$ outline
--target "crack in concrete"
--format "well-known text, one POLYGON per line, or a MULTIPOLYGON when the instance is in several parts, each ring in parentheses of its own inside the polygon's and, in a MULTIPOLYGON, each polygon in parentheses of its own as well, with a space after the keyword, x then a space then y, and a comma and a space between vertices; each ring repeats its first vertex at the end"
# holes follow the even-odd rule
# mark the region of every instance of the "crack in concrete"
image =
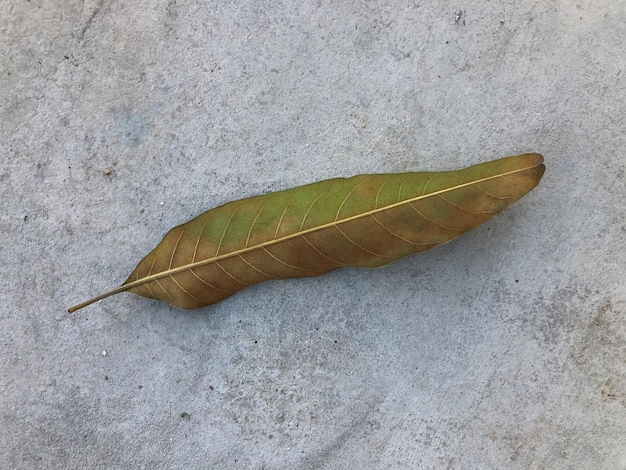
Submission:
POLYGON ((83 15, 85 11, 85 6, 86 2, 83 1, 81 14, 81 18, 80 22, 83 24, 78 35, 78 39, 80 40, 84 39, 85 32, 92 26, 94 19, 101 10, 104 2, 104 0, 97 0, 97 2, 94 9, 93 9, 84 23, 83 22, 83 15))

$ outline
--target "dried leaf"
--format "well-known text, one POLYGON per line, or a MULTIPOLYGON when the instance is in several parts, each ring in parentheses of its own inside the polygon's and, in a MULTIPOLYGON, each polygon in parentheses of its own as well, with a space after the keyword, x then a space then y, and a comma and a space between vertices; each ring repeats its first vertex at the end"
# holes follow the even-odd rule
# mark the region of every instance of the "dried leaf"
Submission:
POLYGON ((523 196, 538 184, 544 172, 543 157, 538 154, 526 154, 483 163, 458 171, 365 175, 327 180, 287 190, 232 202, 210 210, 168 232, 158 246, 143 259, 122 286, 88 301, 70 308, 71 312, 111 295, 127 291, 143 296, 162 300, 179 308, 196 308, 220 301, 249 285, 267 280, 319 275, 343 266, 368 267, 383 266, 409 254, 423 251, 451 240, 482 223, 523 196))

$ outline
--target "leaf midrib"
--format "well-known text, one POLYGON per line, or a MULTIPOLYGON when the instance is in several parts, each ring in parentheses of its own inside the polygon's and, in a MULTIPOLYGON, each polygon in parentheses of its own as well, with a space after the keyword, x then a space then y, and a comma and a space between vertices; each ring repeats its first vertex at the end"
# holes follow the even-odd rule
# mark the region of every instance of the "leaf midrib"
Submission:
POLYGON ((279 238, 275 238, 261 243, 236 250, 227 253, 173 268, 150 275, 125 284, 114 290, 116 294, 147 283, 182 272, 217 262, 263 248, 329 228, 355 220, 418 201, 477 184, 535 168, 540 165, 536 164, 534 165, 474 180, 436 191, 400 201, 378 208, 370 210, 348 217, 317 226, 288 235, 279 238))

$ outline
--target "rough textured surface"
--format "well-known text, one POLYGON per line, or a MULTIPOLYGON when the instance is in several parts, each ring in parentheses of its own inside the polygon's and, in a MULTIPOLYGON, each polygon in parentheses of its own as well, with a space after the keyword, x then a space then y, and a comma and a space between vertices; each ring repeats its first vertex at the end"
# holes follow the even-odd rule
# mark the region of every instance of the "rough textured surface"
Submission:
POLYGON ((0 467, 17 469, 234 468, 475 468, 626 469, 626 221, 625 5, 623 1, 328 2, 147 2, 7 0, 0 2, 0 274, 5 283, 0 300, 0 467), (537 190, 486 225, 445 246, 378 270, 340 270, 319 278, 260 284, 210 308, 187 312, 124 293, 71 316, 66 307, 120 283, 169 228, 225 201, 333 177, 360 173, 450 169, 529 150, 545 154, 547 173, 537 190))

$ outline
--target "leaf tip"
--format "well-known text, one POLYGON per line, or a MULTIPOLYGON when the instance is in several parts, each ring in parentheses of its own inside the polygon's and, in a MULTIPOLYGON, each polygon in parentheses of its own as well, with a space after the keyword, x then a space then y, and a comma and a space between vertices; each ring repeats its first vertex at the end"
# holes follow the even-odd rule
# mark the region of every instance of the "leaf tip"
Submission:
POLYGON ((538 153, 527 153, 519 156, 524 159, 524 161, 528 162, 529 167, 540 167, 544 166, 544 156, 538 153))

